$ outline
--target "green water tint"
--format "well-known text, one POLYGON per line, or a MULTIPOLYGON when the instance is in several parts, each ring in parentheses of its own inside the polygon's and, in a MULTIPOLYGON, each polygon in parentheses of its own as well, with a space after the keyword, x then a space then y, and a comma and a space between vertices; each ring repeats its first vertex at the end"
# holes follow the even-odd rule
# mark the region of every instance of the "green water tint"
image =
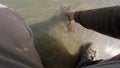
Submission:
POLYGON ((81 43, 81 40, 77 40, 74 36, 74 32, 68 32, 68 20, 65 14, 66 13, 63 13, 61 9, 61 5, 56 1, 51 1, 51 2, 47 0, 47 2, 42 0, 38 1, 38 0, 31 1, 33 0, 1 0, 0 2, 1 2, 7 5, 8 6, 13 8, 22 14, 25 18, 27 22, 30 26, 32 28, 35 42, 35 45, 38 52, 41 57, 44 64, 47 68, 75 68, 75 66, 77 62, 79 52, 75 50, 79 50, 79 46, 82 45, 78 43, 81 43), (60 7, 58 8, 53 8, 55 7, 60 7), (56 6, 53 5, 56 4, 56 6), (52 10, 54 11, 51 11, 52 10))
POLYGON ((73 31, 71 32, 68 31, 68 20, 65 14, 61 11, 61 7, 64 7, 64 5, 69 4, 71 5, 71 8, 77 11, 80 10, 84 10, 97 8, 115 5, 120 5, 120 1, 118 0, 114 0, 114 3, 113 0, 79 0, 0 0, 0 2, 12 8, 13 8, 19 12, 25 17, 26 21, 30 26, 33 31, 34 39, 37 50, 43 61, 44 65, 46 65, 47 68, 75 68, 79 54, 79 49, 81 45, 82 44, 88 42, 92 42, 97 45, 97 44, 100 45, 98 49, 99 51, 98 56, 97 54, 97 59, 102 58, 109 58, 113 55, 105 50, 110 46, 114 48, 112 49, 119 48, 117 45, 120 45, 120 41, 97 33, 93 31, 87 30, 77 23, 73 22, 71 22, 73 31), (115 45, 117 46, 114 46, 115 45))
MULTIPOLYGON (((69 34, 67 25, 63 24, 64 23, 60 24, 55 24, 57 25, 53 28, 49 27, 49 24, 47 27, 43 27, 47 25, 48 24, 38 24, 40 23, 33 25, 31 27, 35 36, 35 45, 37 45, 36 47, 42 59, 44 64, 49 68, 74 68, 77 62, 79 52, 75 50, 78 49, 79 49, 80 44, 81 42, 80 40, 76 40, 74 37, 74 33, 72 32, 70 32, 69 34), (50 33, 46 33, 46 31, 48 32, 50 33), (42 30, 44 29, 45 31, 42 30)), ((56 16, 54 17, 50 20, 49 21, 48 23, 54 19, 60 16, 56 16)))
POLYGON ((75 68, 76 65, 78 61, 77 60, 79 55, 78 54, 74 55, 71 55, 64 46, 64 44, 61 44, 63 43, 53 38, 48 35, 45 35, 38 39, 40 41, 36 41, 36 45, 40 45, 41 46, 36 46, 36 47, 38 51, 39 53, 40 51, 41 57, 43 62, 47 68, 75 68))

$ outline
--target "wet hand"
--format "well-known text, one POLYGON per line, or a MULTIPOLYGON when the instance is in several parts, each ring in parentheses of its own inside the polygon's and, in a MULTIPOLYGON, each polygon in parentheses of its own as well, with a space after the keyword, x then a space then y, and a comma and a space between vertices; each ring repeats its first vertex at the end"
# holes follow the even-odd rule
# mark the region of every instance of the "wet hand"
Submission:
POLYGON ((69 20, 74 20, 74 17, 75 11, 71 10, 67 10, 66 13, 66 14, 69 18, 69 20))

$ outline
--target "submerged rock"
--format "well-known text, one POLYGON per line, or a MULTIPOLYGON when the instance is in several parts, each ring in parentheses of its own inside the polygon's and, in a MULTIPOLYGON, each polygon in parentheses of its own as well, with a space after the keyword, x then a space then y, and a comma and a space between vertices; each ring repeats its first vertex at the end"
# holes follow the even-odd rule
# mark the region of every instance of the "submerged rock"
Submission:
POLYGON ((54 19, 59 22, 60 21, 56 19, 59 19, 59 16, 56 16, 49 20, 49 22, 46 22, 42 24, 38 24, 40 23, 31 26, 32 29, 35 36, 35 39, 36 47, 43 61, 43 62, 47 68, 75 68, 76 65, 78 61, 77 59, 80 57, 78 57, 80 45, 82 44, 82 42, 77 31, 79 28, 80 27, 75 27, 79 25, 76 23, 72 23, 72 31, 69 32, 68 29, 68 27, 66 23, 61 23, 63 22, 56 24, 56 23, 54 24, 50 23, 52 24, 47 26, 45 25, 48 23, 52 22, 50 21, 56 22, 52 20, 54 19), (41 27, 42 26, 40 25, 45 26, 47 27, 41 27), (45 30, 42 30, 43 29, 45 30))

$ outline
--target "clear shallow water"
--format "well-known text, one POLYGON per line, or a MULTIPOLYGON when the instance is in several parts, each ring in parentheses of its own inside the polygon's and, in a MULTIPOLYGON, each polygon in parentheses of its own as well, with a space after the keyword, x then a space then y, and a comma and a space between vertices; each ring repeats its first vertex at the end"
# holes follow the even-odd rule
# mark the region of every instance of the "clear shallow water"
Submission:
POLYGON ((119 40, 102 35, 90 30, 88 30, 84 28, 78 24, 74 22, 72 22, 72 26, 73 32, 68 32, 68 26, 67 28, 68 23, 67 19, 63 12, 63 7, 67 5, 71 5, 71 8, 75 10, 84 10, 96 8, 109 6, 120 5, 120 1, 118 0, 91 0, 68 0, 69 1, 62 0, 0 0, 0 2, 12 8, 13 8, 19 12, 25 17, 26 21, 30 26, 32 28, 35 39, 35 43, 40 55, 43 60, 44 64, 49 68, 74 68, 77 62, 78 55, 77 55, 80 45, 84 43, 91 42, 98 46, 98 50, 97 59, 102 58, 109 58, 119 53, 120 52, 119 47, 120 49, 120 42, 119 40))

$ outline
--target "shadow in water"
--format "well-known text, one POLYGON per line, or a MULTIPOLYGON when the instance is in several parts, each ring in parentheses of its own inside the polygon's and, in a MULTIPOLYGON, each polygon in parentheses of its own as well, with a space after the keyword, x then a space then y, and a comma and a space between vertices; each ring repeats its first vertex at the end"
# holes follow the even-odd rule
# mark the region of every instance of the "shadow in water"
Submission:
POLYGON ((67 22, 67 19, 64 13, 60 13, 62 14, 55 15, 49 19, 48 20, 39 22, 30 26, 32 29, 35 36, 36 37, 43 35, 45 33, 50 31, 51 29, 52 28, 58 24, 60 23, 64 23, 67 22))
POLYGON ((50 19, 47 21, 43 21, 39 23, 34 24, 30 26, 33 32, 35 43, 36 48, 39 54, 40 55, 44 65, 45 65, 46 68, 75 68, 77 60, 77 56, 74 56, 69 53, 62 43, 62 42, 59 41, 47 34, 47 31, 48 33, 51 29, 52 28, 58 24, 58 23, 62 22, 66 22, 67 20, 65 16, 66 15, 60 14, 55 16, 54 16, 50 19))
POLYGON ((36 46, 37 50, 39 53, 42 59, 44 64, 46 67, 47 68, 74 68, 75 67, 75 63, 76 59, 75 61, 76 58, 72 55, 70 55, 66 49, 64 47, 62 43, 63 42, 60 42, 53 38, 48 35, 46 35, 42 36, 42 37, 37 40, 39 40, 37 44, 36 42, 36 46))

